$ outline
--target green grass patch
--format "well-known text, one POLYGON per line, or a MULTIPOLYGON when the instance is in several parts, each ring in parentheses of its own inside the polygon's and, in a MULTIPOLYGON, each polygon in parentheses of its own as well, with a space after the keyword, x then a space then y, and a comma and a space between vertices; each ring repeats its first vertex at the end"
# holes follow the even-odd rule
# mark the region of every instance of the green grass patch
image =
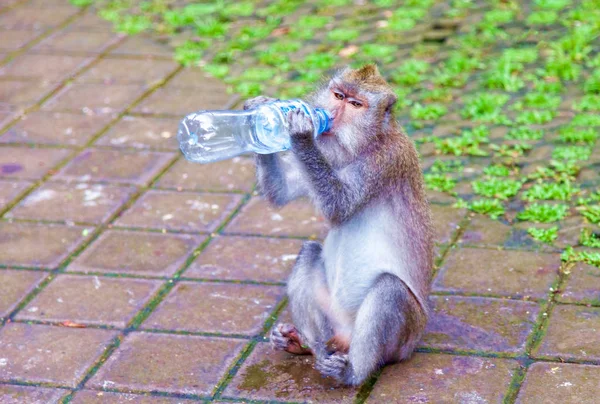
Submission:
POLYGON ((580 244, 587 247, 594 248, 600 248, 600 234, 594 233, 589 229, 582 229, 579 240, 580 244))
POLYGON ((535 239, 543 242, 548 244, 552 244, 556 239, 558 235, 558 227, 555 226, 547 229, 533 228, 535 227, 528 228, 528 234, 535 239))
POLYGON ((571 247, 569 245, 561 255, 561 260, 568 262, 583 262, 600 268, 600 253, 595 252, 583 251, 576 251, 571 247))
POLYGON ((497 199, 479 199, 471 202, 467 205, 468 209, 474 212, 487 215, 493 219, 496 219, 505 214, 505 210, 503 204, 497 199))
POLYGON ((579 206, 577 209, 581 214, 583 216, 590 222, 594 224, 599 224, 600 222, 600 205, 585 205, 583 206, 579 206))
POLYGON ((444 192, 450 192, 454 189, 456 185, 456 181, 447 175, 447 174, 429 173, 424 175, 425 183, 428 188, 434 190, 444 192))
POLYGON ((518 213, 517 218, 521 220, 542 223, 547 223, 559 221, 566 217, 568 210, 568 206, 564 204, 558 204, 554 205, 550 204, 541 204, 535 203, 527 206, 523 211, 518 213))
POLYGON ((592 128, 588 128, 571 126, 567 126, 560 129, 559 133, 559 137, 561 141, 568 143, 583 143, 592 144, 596 141, 598 137, 598 133, 596 129, 592 128))
POLYGON ((500 123, 504 122, 508 119, 502 114, 502 108, 509 99, 509 95, 503 94, 480 93, 469 98, 466 102, 461 114, 463 117, 477 121, 500 123))
POLYGON ((491 198, 496 198, 502 200, 506 200, 516 195, 524 184, 521 181, 509 179, 504 179, 495 177, 485 180, 478 180, 473 182, 472 186, 475 194, 491 198))
POLYGON ((524 193, 523 199, 528 201, 541 200, 552 200, 569 201, 573 196, 579 192, 579 188, 573 185, 569 180, 565 182, 557 183, 539 183, 535 184, 524 193))
POLYGON ((506 136, 506 139, 511 140, 519 140, 524 141, 529 140, 533 140, 535 141, 543 139, 544 134, 543 130, 537 130, 526 127, 519 127, 517 128, 513 128, 509 130, 506 136))
POLYGON ((552 158, 556 160, 579 161, 583 161, 588 160, 591 155, 592 151, 590 147, 582 146, 562 146, 555 148, 552 154, 552 158))

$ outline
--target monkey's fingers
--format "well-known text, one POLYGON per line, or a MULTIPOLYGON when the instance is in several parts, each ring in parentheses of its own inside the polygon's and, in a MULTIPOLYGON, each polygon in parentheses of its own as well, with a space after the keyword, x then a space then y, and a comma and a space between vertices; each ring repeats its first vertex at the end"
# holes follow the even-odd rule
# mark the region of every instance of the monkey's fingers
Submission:
POLYGON ((252 109, 262 104, 274 101, 278 100, 277 99, 265 96, 257 96, 257 97, 249 99, 244 102, 243 109, 246 110, 252 109))

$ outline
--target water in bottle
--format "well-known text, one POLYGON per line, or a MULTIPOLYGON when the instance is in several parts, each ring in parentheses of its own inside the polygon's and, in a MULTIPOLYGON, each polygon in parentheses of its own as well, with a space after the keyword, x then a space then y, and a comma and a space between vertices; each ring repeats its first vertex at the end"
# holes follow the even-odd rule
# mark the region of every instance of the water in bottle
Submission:
POLYGON ((177 137, 179 142, 180 148, 187 159, 194 162, 209 163, 234 157, 243 153, 252 152, 263 154, 269 154, 287 150, 291 148, 287 115, 291 110, 302 109, 313 122, 315 137, 329 129, 331 123, 331 119, 325 110, 312 107, 302 100, 290 100, 288 101, 275 101, 263 104, 254 109, 245 111, 200 111, 186 116, 180 124, 177 137))

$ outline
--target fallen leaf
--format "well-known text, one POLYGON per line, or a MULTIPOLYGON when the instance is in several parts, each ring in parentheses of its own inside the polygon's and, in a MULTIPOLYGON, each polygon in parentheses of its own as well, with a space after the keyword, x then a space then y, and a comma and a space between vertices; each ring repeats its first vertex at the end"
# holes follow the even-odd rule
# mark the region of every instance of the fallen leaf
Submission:
POLYGON ((344 57, 349 57, 353 55, 358 52, 358 47, 355 45, 351 45, 344 48, 339 52, 339 56, 344 57))
POLYGON ((86 328, 86 326, 82 324, 81 324, 71 321, 68 320, 61 323, 62 326, 72 328, 86 328))
POLYGON ((279 27, 281 28, 277 28, 272 31, 271 36, 276 37, 280 36, 285 35, 288 33, 289 33, 290 29, 289 27, 279 27))

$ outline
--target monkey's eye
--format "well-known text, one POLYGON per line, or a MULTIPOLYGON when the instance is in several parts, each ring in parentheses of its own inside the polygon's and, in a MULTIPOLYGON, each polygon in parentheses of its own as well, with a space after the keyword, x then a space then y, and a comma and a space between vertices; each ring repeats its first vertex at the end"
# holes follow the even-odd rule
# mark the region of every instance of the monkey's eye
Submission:
POLYGON ((363 104, 362 103, 358 101, 352 100, 353 101, 349 101, 349 102, 353 107, 358 108, 362 107, 363 104))
POLYGON ((344 94, 343 94, 339 92, 334 92, 335 97, 339 100, 344 100, 344 94))

